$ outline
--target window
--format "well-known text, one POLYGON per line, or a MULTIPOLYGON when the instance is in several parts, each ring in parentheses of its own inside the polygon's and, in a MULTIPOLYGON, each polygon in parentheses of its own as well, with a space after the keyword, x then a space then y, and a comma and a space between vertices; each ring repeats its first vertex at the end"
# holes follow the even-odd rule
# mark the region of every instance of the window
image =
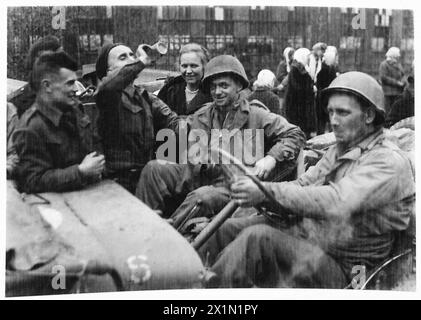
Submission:
POLYGON ((113 6, 106 6, 106 14, 107 18, 112 18, 112 12, 113 14, 112 7, 113 6))
POLYGON ((235 41, 234 40, 232 35, 206 35, 206 48, 210 50, 220 50, 225 48, 227 44, 231 44, 235 41))
POLYGON ((384 51, 385 47, 385 39, 382 37, 373 37, 371 40, 371 47, 372 51, 376 52, 380 52, 384 51))
POLYGON ((405 51, 412 50, 414 49, 414 39, 410 38, 405 38, 401 39, 401 49, 405 51))
POLYGON ((113 43, 113 34, 104 34, 103 39, 103 43, 113 43))
POLYGON ((170 44, 169 45, 169 50, 178 51, 180 50, 181 46, 190 42, 190 35, 186 34, 181 35, 177 34, 174 35, 159 35, 159 41, 170 44))
POLYGON ((159 20, 163 19, 163 8, 162 6, 158 6, 157 9, 157 19, 161 19, 159 20))
POLYGON ((357 49, 361 47, 361 39, 360 37, 348 36, 342 36, 340 40, 340 49, 357 49))
POLYGON ((224 19, 224 9, 221 7, 215 7, 214 10, 214 19, 217 21, 223 21, 224 19))
POLYGON ((389 27, 390 22, 391 10, 381 9, 379 9, 374 18, 374 23, 375 27, 389 27))

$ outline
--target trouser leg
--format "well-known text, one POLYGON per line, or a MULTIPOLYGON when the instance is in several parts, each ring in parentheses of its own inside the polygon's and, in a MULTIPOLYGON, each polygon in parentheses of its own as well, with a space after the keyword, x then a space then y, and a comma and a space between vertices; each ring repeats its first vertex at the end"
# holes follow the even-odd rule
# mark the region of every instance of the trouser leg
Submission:
POLYGON ((171 211, 171 206, 178 205, 180 201, 179 198, 184 198, 185 194, 183 195, 184 190, 183 183, 186 183, 182 180, 184 169, 184 165, 182 165, 171 163, 162 164, 155 160, 149 162, 143 169, 136 189, 136 197, 138 198, 154 210, 158 210, 162 211, 164 217, 168 216, 171 211))
POLYGON ((185 219, 194 208, 197 204, 198 205, 197 209, 194 215, 189 218, 200 217, 212 217, 220 211, 230 200, 230 193, 227 187, 203 186, 189 193, 181 205, 176 210, 171 217, 174 221, 174 226, 178 227, 181 222, 185 220, 185 219))
POLYGON ((206 242, 198 251, 204 263, 210 265, 214 264, 218 256, 226 246, 230 244, 238 235, 242 230, 252 225, 259 224, 263 224, 267 222, 266 218, 261 215, 253 215, 253 216, 237 218, 231 218, 225 221, 221 226, 206 242))
POLYGON ((342 288, 346 286, 346 278, 340 266, 319 247, 285 231, 276 229, 268 225, 258 224, 245 229, 224 249, 211 269, 220 277, 220 286, 225 287, 250 287, 254 285, 262 287, 293 287, 306 288, 310 287, 321 288, 342 288))

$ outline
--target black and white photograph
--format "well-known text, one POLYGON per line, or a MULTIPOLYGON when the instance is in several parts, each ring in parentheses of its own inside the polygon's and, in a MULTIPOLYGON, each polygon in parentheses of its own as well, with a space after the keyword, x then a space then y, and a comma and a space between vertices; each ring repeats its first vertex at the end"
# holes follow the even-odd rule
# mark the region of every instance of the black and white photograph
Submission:
MULTIPOLYGON (((53 5, 30 6, 8 1, 5 10, 7 41, 7 101, 5 202, 5 298, 56 296, 76 297, 123 292, 189 292, 191 300, 211 292, 213 297, 231 292, 229 299, 237 299, 234 289, 257 294, 271 288, 290 293, 322 288, 322 293, 406 293, 416 293, 415 166, 415 8, 359 2, 360 6, 327 3, 303 4, 284 1, 263 3, 167 3, 149 2, 53 5)), ((253 304, 220 306, 225 314, 255 315, 258 311, 253 304)), ((172 306, 162 310, 163 315, 187 314, 200 319, 200 310, 172 306)))

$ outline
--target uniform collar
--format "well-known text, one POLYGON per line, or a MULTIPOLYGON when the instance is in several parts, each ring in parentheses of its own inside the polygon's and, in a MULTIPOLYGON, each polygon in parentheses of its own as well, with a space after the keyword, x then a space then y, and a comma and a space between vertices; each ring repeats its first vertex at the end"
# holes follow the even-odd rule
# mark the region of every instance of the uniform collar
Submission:
MULTIPOLYGON (((383 133, 383 128, 376 131, 368 136, 355 146, 351 148, 341 156, 338 156, 338 160, 356 160, 365 152, 373 148, 378 142, 384 138, 383 133)), ((338 150, 335 151, 338 152, 338 150)))
MULTIPOLYGON (((240 97, 240 99, 235 102, 232 108, 232 112, 234 112, 234 116, 232 120, 227 122, 227 127, 223 129, 229 130, 242 128, 244 124, 248 121, 250 110, 249 104, 247 100, 240 97)), ((202 117, 202 122, 210 120, 213 121, 213 117, 217 117, 218 109, 214 103, 212 103, 212 107, 209 108, 210 116, 202 117)))
POLYGON ((48 119, 57 127, 59 126, 60 120, 63 114, 64 113, 57 108, 56 108, 46 103, 43 103, 39 101, 35 101, 35 108, 48 119))
MULTIPOLYGON (((34 105, 36 110, 37 110, 42 114, 54 124, 54 126, 58 127, 60 123, 61 117, 63 116, 63 112, 57 108, 54 107, 50 105, 36 101, 35 101, 34 105)), ((84 127, 91 122, 90 121, 89 116, 83 113, 79 108, 81 105, 80 103, 78 107, 71 107, 68 111, 72 110, 76 115, 77 119, 79 125, 83 127, 84 127)))

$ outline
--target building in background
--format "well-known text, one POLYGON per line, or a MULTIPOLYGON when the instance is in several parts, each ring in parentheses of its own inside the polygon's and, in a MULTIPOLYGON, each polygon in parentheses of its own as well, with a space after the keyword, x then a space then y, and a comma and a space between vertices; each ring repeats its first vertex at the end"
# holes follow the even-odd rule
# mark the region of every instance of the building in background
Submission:
POLYGON ((96 59, 98 50, 105 42, 109 41, 126 43, 135 49, 139 43, 152 43, 160 39, 169 43, 169 53, 158 62, 157 69, 178 70, 178 51, 181 45, 192 41, 197 42, 207 47, 213 55, 226 53, 236 55, 244 65, 250 78, 254 78, 262 68, 275 70, 283 51, 286 46, 311 48, 313 44, 320 41, 337 47, 339 51, 339 67, 341 71, 358 70, 378 76, 378 68, 389 46, 401 47, 402 63, 408 72, 414 57, 413 39, 414 35, 413 14, 412 10, 397 10, 320 7, 218 6, 105 6, 100 7, 71 6, 67 7, 8 7, 8 78, 25 79, 24 61, 30 45, 39 37, 48 34, 54 34, 61 38, 65 50, 75 57, 80 65, 94 63, 96 59), (356 29, 354 20, 360 17, 356 29))

